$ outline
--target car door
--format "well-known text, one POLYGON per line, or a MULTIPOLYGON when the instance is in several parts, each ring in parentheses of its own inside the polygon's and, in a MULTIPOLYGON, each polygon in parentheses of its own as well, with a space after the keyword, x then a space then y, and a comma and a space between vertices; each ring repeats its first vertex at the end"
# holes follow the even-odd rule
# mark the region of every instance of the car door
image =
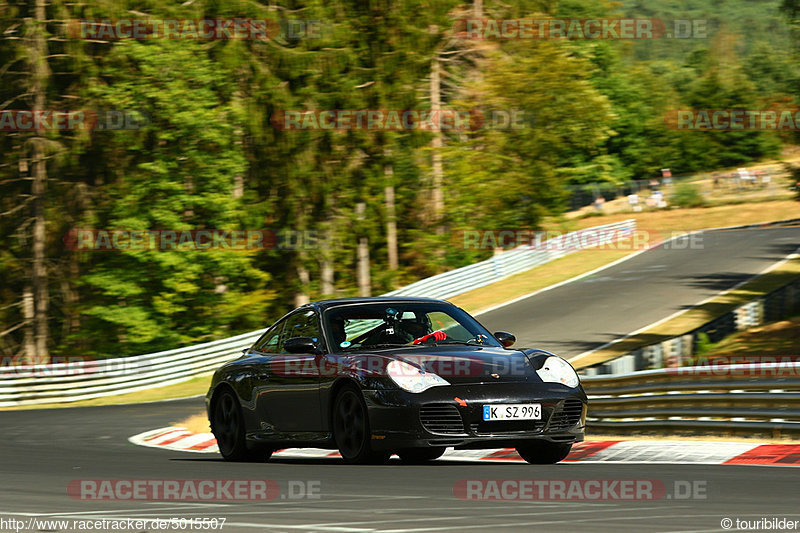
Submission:
POLYGON ((309 353, 288 353, 284 346, 287 339, 303 336, 321 340, 319 317, 314 309, 301 309, 285 318, 283 328, 279 338, 272 346, 274 353, 264 353, 258 371, 261 382, 265 385, 258 396, 257 407, 261 420, 271 426, 274 433, 291 433, 320 431, 322 422, 319 393, 319 354, 309 353))
POLYGON ((248 390, 248 394, 241 394, 243 401, 243 413, 246 418, 246 426, 259 433, 266 426, 272 426, 271 421, 263 419, 263 410, 258 407, 262 395, 267 394, 271 384, 271 378, 269 371, 272 358, 279 350, 281 336, 286 320, 281 320, 268 329, 261 338, 259 338, 246 354, 248 358, 247 372, 240 374, 240 388, 248 390))

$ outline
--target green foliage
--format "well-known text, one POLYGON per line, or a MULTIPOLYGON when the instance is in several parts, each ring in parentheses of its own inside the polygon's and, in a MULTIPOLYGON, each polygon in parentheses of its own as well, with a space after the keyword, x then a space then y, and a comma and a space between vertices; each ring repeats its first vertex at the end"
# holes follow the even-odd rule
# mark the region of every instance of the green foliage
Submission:
POLYGON ((670 200, 672 205, 685 208, 692 207, 703 207, 706 203, 704 197, 698 186, 685 182, 681 182, 676 185, 670 200))
POLYGON ((694 354, 695 358, 703 356, 708 354, 712 352, 715 345, 710 340, 708 336, 705 332, 700 332, 697 336, 694 348, 694 354))
POLYGON ((785 164, 785 168, 790 177, 789 181, 789 185, 795 193, 795 198, 800 201, 800 165, 785 164))
MULTIPOLYGON (((56 354, 126 355, 184 345, 260 328, 292 307, 296 296, 321 297, 323 264, 333 268, 337 296, 355 295, 357 240, 368 237, 374 294, 418 278, 486 258, 492 250, 465 250, 453 236, 465 229, 537 229, 545 216, 563 213, 570 189, 615 190, 627 180, 652 178, 665 166, 680 174, 742 164, 778 154, 782 146, 799 141, 797 132, 678 131, 667 126, 664 118, 677 109, 756 108, 800 104, 800 68, 791 39, 800 11, 798 1, 626 0, 615 4, 597 0, 483 2, 485 17, 612 17, 708 20, 708 38, 628 41, 463 41, 453 27, 473 6, 452 1, 404 0, 365 3, 359 0, 258 3, 240 1, 169 3, 153 0, 134 7, 145 18, 254 18, 322 20, 321 35, 310 37, 280 35, 270 40, 124 40, 105 43, 66 38, 63 20, 132 17, 129 4, 48 2, 47 108, 125 110, 150 119, 143 128, 128 130, 50 131, 41 136, 48 156, 47 249, 51 299, 51 346, 56 354), (472 131, 448 131, 443 135, 444 211, 441 221, 432 218, 432 133, 428 131, 313 130, 285 131, 270 120, 281 110, 369 109, 429 109, 431 65, 435 58, 442 67, 441 101, 444 108, 477 113, 488 120, 472 131), (281 234, 313 236, 305 246, 278 246, 250 252, 126 250, 81 253, 67 247, 64 237, 73 228, 117 228, 137 230, 266 229, 281 234), (393 186, 401 267, 396 272, 388 269, 386 191, 393 186), (500 127, 491 121, 494 112, 519 114, 519 127, 500 127), (363 218, 356 213, 359 203, 367 205, 363 218)), ((21 324, 20 298, 30 280, 30 134, 0 135, 0 269, 0 332, 21 324)), ((0 62, 0 99, 9 109, 30 109, 32 3, 0 3, 0 62)), ((671 202, 679 206, 703 205, 702 195, 692 185, 680 184, 671 202)), ((0 353, 20 353, 24 327, 0 337, 0 353)))

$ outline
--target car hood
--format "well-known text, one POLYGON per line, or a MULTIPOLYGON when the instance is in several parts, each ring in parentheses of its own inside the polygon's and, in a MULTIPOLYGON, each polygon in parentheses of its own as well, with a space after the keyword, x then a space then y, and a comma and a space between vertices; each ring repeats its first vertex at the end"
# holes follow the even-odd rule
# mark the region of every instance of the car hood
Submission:
POLYGON ((527 356, 521 351, 490 347, 454 346, 438 346, 434 347, 425 347, 393 353, 394 358, 405 361, 423 368, 427 371, 435 373, 452 384, 462 384, 488 382, 515 382, 526 381, 533 378, 538 382, 538 377, 527 356))

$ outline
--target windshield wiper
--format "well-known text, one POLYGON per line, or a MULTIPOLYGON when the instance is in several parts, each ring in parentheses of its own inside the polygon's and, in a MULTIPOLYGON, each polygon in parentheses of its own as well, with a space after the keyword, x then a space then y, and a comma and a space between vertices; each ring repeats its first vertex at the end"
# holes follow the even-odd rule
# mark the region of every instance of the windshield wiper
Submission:
POLYGON ((402 347, 409 347, 411 346, 406 344, 388 343, 383 343, 379 344, 362 345, 351 349, 348 351, 352 351, 368 349, 393 348, 402 347))
POLYGON ((446 339, 442 341, 437 341, 437 344, 458 344, 472 346, 480 346, 482 347, 489 346, 491 345, 480 343, 474 340, 461 341, 461 340, 446 339))

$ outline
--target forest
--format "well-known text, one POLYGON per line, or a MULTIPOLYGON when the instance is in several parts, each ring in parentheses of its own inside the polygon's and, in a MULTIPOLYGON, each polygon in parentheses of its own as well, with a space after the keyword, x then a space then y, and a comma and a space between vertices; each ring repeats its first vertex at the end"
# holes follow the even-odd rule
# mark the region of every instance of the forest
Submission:
POLYGON ((458 248, 451 236, 466 230, 500 228, 539 229, 546 218, 561 216, 569 206, 570 191, 585 184, 618 184, 657 177, 663 167, 678 175, 732 168, 779 155, 784 147, 799 142, 798 131, 680 130, 666 119, 678 110, 797 108, 800 103, 800 0, 564 0, 455 1, 451 0, 188 0, 123 0, 76 3, 63 0, 0 0, 0 355, 39 362, 59 354, 104 357, 140 354, 203 342, 264 327, 299 303, 335 296, 377 295, 421 278, 486 258, 492 251, 458 248), (467 33, 469 21, 648 19, 664 31, 651 38, 508 38, 467 33))

